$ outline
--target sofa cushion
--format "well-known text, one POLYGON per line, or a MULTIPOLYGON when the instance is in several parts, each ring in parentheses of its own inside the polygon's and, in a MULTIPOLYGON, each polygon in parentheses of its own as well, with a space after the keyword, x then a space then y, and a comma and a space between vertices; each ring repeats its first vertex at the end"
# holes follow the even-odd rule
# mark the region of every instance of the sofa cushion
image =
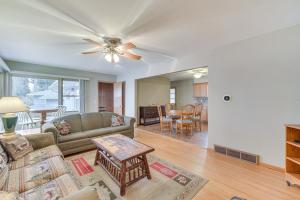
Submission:
POLYGON ((82 127, 82 131, 92 130, 94 129, 98 129, 103 127, 103 118, 101 113, 97 112, 92 112, 94 113, 82 113, 81 115, 82 127))
POLYGON ((27 166, 17 169, 9 171, 8 179, 7 180, 2 190, 9 191, 24 192, 38 186, 48 182, 68 172, 67 169, 63 160, 60 156, 56 156, 35 164, 27 166))
POLYGON ((1 200, 24 200, 21 198, 19 198, 19 194, 16 192, 10 192, 4 191, 0 191, 0 194, 1 200))
MULTIPOLYGON (((0 142, 0 158, 1 156, 3 161, 4 159, 4 163, 8 163, 9 159, 7 152, 5 151, 0 142)), ((1 169, 1 162, 0 164, 0 171, 1 169)))
POLYGON ((112 123, 111 118, 112 120, 112 115, 117 115, 117 114, 110 112, 101 112, 102 116, 102 120, 103 118, 102 122, 102 124, 103 122, 102 127, 110 127, 112 123))
POLYGON ((40 162, 52 157, 59 156, 63 157, 63 155, 59 148, 55 145, 52 145, 38 150, 36 150, 26 155, 20 159, 9 163, 9 169, 11 170, 30 165, 40 162))
POLYGON ((13 160, 17 160, 21 158, 27 154, 33 151, 33 148, 29 142, 24 136, 20 135, 15 135, 11 137, 9 137, 1 138, 1 143, 6 152, 10 155, 13 160))
POLYGON ((8 157, 6 153, 0 144, 0 190, 1 190, 4 184, 5 183, 8 176, 8 157))
POLYGON ((70 131, 71 133, 80 132, 82 130, 81 115, 79 114, 71 114, 73 115, 69 115, 58 118, 53 120, 53 123, 58 122, 64 121, 68 122, 71 126, 71 130, 70 131))
POLYGON ((95 137, 112 133, 120 132, 121 131, 127 130, 131 127, 128 125, 123 125, 125 126, 109 127, 103 128, 91 130, 75 133, 70 134, 65 136, 60 136, 58 139, 59 143, 60 143, 77 140, 87 138, 91 138, 95 137))
POLYGON ((79 187, 74 180, 69 174, 65 174, 65 175, 60 176, 51 181, 20 194, 20 198, 21 197, 25 199, 36 200, 56 200, 62 198, 78 191, 79 187))
POLYGON ((3 157, 0 156, 0 189, 1 191, 7 179, 8 175, 8 166, 6 162, 3 157))

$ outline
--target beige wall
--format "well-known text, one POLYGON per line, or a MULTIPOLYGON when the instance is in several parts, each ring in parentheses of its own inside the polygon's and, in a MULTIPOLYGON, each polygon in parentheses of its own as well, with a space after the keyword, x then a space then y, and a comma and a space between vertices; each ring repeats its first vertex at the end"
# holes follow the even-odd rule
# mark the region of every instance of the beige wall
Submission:
POLYGON ((195 79, 181 80, 177 81, 173 81, 171 82, 171 86, 172 88, 176 88, 176 109, 179 109, 183 107, 184 105, 191 104, 199 103, 199 98, 198 100, 194 98, 193 97, 193 83, 196 82, 200 83, 203 82, 208 82, 208 80, 206 77, 202 77, 204 78, 193 80, 195 79))
POLYGON ((170 98, 170 83, 169 79, 162 77, 155 77, 153 78, 149 78, 137 80, 137 116, 139 116, 139 107, 142 106, 147 106, 155 104, 155 105, 158 104, 162 105, 168 103, 170 98))

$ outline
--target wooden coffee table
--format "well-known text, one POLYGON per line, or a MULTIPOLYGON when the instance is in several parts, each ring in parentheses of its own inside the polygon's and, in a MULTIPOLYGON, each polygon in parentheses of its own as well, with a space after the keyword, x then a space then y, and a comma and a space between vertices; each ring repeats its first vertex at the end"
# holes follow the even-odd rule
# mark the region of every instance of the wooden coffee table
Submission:
POLYGON ((125 188, 130 185, 145 177, 151 180, 151 176, 146 156, 147 153, 154 151, 154 148, 151 147, 133 140, 131 138, 118 134, 107 136, 91 139, 95 143, 97 147, 96 155, 94 165, 100 165, 120 187, 120 194, 121 196, 125 195, 125 188))

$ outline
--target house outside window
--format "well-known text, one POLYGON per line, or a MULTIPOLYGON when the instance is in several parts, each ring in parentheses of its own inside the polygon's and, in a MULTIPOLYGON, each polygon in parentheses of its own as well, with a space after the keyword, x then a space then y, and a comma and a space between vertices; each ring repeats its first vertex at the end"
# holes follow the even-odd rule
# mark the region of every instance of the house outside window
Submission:
POLYGON ((67 107, 66 112, 80 112, 81 104, 81 94, 80 85, 80 81, 75 79, 50 78, 46 77, 38 77, 18 75, 12 75, 11 80, 11 95, 15 96, 19 96, 30 109, 57 108, 59 104, 67 107))
POLYGON ((173 106, 176 102, 176 89, 175 88, 171 88, 170 91, 170 104, 173 104, 173 106))

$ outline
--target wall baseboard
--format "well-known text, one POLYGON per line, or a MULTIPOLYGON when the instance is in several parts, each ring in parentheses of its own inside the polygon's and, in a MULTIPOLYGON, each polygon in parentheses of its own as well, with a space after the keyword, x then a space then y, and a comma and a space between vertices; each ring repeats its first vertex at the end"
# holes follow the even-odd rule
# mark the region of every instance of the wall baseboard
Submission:
POLYGON ((262 161, 259 165, 265 168, 266 168, 279 172, 283 173, 284 171, 285 173, 285 168, 280 167, 265 163, 262 163, 262 161))

